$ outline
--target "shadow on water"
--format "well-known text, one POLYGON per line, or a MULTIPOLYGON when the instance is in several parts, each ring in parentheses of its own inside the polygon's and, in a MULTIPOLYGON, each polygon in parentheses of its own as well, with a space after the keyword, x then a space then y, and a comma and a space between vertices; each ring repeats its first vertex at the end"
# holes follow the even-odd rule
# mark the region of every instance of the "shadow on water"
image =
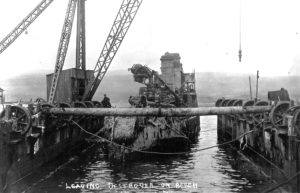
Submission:
MULTIPOLYGON (((161 156, 155 156, 150 159, 127 162, 123 164, 114 164, 109 162, 106 157, 99 148, 95 148, 88 153, 81 156, 79 158, 69 162, 55 172, 46 179, 30 187, 27 192, 45 192, 49 193, 64 192, 166 192, 259 192, 274 184, 269 179, 265 177, 243 156, 229 146, 214 148, 203 151, 196 151, 202 148, 217 144, 216 116, 208 116, 206 117, 201 117, 201 127, 203 132, 200 133, 199 140, 192 148, 191 152, 184 155, 163 157, 161 156)), ((40 178, 37 176, 44 176, 45 171, 40 174, 35 174, 35 178, 40 178)))

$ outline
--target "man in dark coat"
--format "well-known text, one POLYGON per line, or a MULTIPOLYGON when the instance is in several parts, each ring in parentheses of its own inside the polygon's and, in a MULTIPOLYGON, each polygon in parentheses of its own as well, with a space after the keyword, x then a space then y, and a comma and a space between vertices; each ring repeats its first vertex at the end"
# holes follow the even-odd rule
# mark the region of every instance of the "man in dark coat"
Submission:
POLYGON ((112 107, 111 106, 110 99, 105 95, 107 94, 104 94, 104 98, 101 103, 102 103, 103 107, 108 108, 112 107))

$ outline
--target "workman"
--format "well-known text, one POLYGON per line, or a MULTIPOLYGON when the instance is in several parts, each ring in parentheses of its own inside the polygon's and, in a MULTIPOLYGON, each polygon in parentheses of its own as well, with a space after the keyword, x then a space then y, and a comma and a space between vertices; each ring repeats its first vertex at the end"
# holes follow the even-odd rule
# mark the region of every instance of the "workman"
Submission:
POLYGON ((147 99, 145 95, 142 95, 140 101, 141 107, 147 107, 147 99))
POLYGON ((111 108, 111 106, 110 99, 105 95, 107 94, 104 94, 104 98, 101 103, 102 103, 103 107, 107 108, 111 108))

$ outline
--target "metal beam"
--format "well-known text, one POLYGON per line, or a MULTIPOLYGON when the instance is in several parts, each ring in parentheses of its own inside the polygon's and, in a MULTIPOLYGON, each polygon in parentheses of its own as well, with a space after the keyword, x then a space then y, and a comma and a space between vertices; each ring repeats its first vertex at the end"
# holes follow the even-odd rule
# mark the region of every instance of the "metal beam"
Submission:
POLYGON ((54 102, 56 90, 59 79, 60 72, 61 72, 63 67, 68 48, 70 38, 72 30, 72 28, 74 17, 76 6, 77 0, 69 0, 69 2, 62 31, 58 49, 55 67, 52 79, 49 96, 48 102, 51 104, 54 102))
POLYGON ((94 69, 95 76, 95 80, 89 82, 83 97, 83 101, 87 100, 91 100, 108 69, 112 61, 122 42, 132 22, 143 0, 123 0, 122 4, 119 10, 108 36, 97 62, 94 69))
POLYGON ((59 114, 79 115, 102 116, 143 116, 178 117, 195 116, 216 115, 237 114, 254 113, 258 113, 269 112, 272 107, 270 106, 256 106, 254 107, 250 106, 245 107, 209 107, 187 108, 54 108, 46 109, 44 113, 59 114))
POLYGON ((85 70, 86 68, 86 46, 85 27, 85 0, 78 0, 77 13, 77 28, 76 47, 76 68, 79 69, 85 70))
POLYGON ((0 54, 14 42, 29 26, 49 5, 54 1, 52 0, 44 0, 36 6, 18 25, 0 42, 0 54))

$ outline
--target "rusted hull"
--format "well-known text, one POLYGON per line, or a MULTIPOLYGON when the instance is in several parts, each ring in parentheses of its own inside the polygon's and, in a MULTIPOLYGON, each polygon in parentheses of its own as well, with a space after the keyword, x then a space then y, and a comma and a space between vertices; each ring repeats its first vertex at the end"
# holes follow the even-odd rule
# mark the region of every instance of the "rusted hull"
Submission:
MULTIPOLYGON (((186 151, 188 151, 192 143, 197 141, 200 130, 200 120, 198 116, 194 116, 192 117, 187 117, 183 118, 175 117, 147 117, 131 118, 131 121, 134 122, 132 129, 128 129, 129 126, 123 124, 112 129, 115 135, 112 141, 115 143, 109 143, 108 148, 109 158, 113 161, 117 161, 134 160, 145 157, 154 157, 160 154, 150 152, 167 153, 176 153, 186 151), (132 135, 123 136, 117 130, 128 131, 132 130, 132 135), (122 146, 116 144, 118 144, 124 145, 122 146)), ((113 125, 118 125, 118 118, 113 125)), ((119 117, 119 119, 130 119, 123 117, 119 117)))

